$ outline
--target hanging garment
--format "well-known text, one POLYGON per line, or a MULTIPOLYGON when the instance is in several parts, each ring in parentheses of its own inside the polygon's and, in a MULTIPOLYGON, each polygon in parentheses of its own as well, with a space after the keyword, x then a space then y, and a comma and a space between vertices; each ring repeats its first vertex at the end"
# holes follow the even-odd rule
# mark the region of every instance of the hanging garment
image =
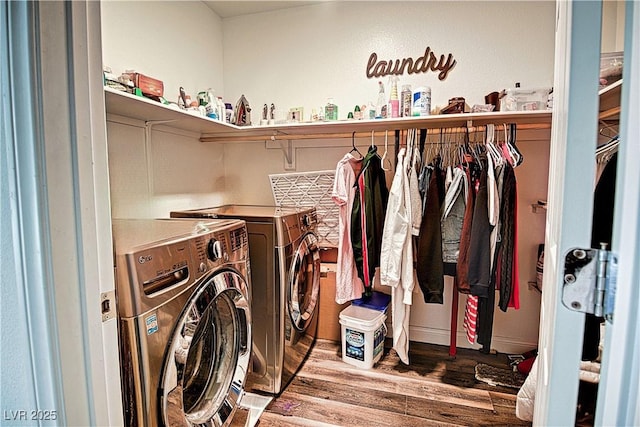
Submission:
POLYGON ((377 147, 371 146, 363 161, 361 173, 356 177, 355 190, 355 196, 351 216, 351 239, 358 275, 362 280, 365 287, 365 295, 371 292, 375 270, 379 266, 380 248, 386 208, 388 200, 388 192, 384 170, 382 169, 381 160, 377 153, 377 147))
POLYGON ((442 304, 444 285, 442 253, 442 237, 440 217, 441 207, 441 190, 444 186, 442 172, 437 164, 435 168, 431 174, 426 196, 427 197, 418 242, 416 272, 419 285, 422 291, 425 303, 433 303, 442 304))
POLYGON ((337 164, 332 193, 332 200, 339 206, 338 243, 338 252, 336 270, 336 291, 335 300, 339 305, 351 300, 361 298, 364 290, 363 284, 357 272, 351 242, 351 226, 350 215, 352 210, 355 194, 355 183, 356 171, 360 170, 362 159, 354 157, 351 153, 347 153, 337 164))
POLYGON ((473 215, 469 253, 468 278, 472 296, 486 297, 493 291, 488 288, 490 287, 491 267, 491 250, 490 239, 492 227, 489 221, 488 212, 488 189, 487 185, 488 181, 487 165, 485 161, 482 169, 473 215))
POLYGON ((456 282, 459 293, 471 294, 468 277, 469 255, 470 257, 469 249, 470 247, 471 233, 476 196, 479 185, 478 181, 472 171, 476 169, 474 164, 470 164, 465 172, 469 181, 469 192, 468 192, 460 239, 458 260, 456 268, 456 282))
POLYGON ((422 219, 422 198, 420 192, 418 176, 418 171, 420 167, 421 161, 419 152, 414 147, 413 151, 413 155, 410 160, 409 179, 409 190, 411 205, 412 231, 412 236, 419 236, 422 219))
POLYGON ((445 275, 456 277, 456 265, 458 260, 460 241, 468 191, 468 185, 466 173, 462 169, 457 167, 452 170, 451 175, 451 181, 446 193, 441 215, 442 231, 442 237, 444 272, 445 275))
MULTIPOLYGON (((597 182, 594 192, 594 208, 592 218, 592 226, 591 247, 595 248, 599 248, 601 243, 606 243, 610 245, 612 238, 614 211, 615 193, 617 170, 617 153, 614 153, 606 163, 602 172, 597 182)), ((592 314, 587 314, 585 318, 585 325, 582 355, 582 360, 587 360, 591 361, 596 360, 599 354, 600 332, 600 324, 604 321, 603 317, 598 317, 592 314)))
POLYGON ((494 260, 500 244, 500 217, 502 177, 502 170, 503 166, 492 160, 492 156, 488 154, 487 159, 488 166, 487 171, 488 210, 489 223, 492 227, 490 238, 491 256, 490 260, 491 272, 493 272, 494 260))
MULTIPOLYGON (((491 246, 492 250, 491 255, 491 263, 492 267, 491 272, 491 280, 493 280, 495 289, 499 289, 499 284, 496 283, 496 268, 499 256, 502 250, 502 237, 501 233, 502 229, 502 213, 501 205, 498 205, 495 213, 494 211, 493 223, 490 219, 491 224, 494 226, 491 235, 491 246)), ((502 199, 501 195, 503 190, 504 172, 505 166, 504 163, 495 168, 494 172, 495 182, 496 197, 499 201, 502 199)))
POLYGON ((488 354, 491 348, 491 344, 493 327, 493 323, 495 304, 495 298, 496 292, 491 289, 486 297, 478 297, 478 313, 476 325, 477 343, 484 345, 481 350, 484 353, 488 354))
POLYGON ((409 319, 414 283, 412 236, 412 220, 410 180, 407 175, 407 167, 411 161, 405 155, 405 149, 401 148, 397 157, 397 167, 390 191, 382 238, 380 261, 380 284, 392 287, 392 315, 393 347, 403 363, 409 364, 408 350, 409 346, 409 319))
POLYGON ((500 292, 499 306, 502 311, 506 311, 508 307, 519 308, 519 295, 517 299, 519 285, 518 272, 517 245, 517 194, 516 179, 513 167, 509 164, 505 164, 503 170, 501 204, 501 215, 502 220, 500 226, 501 246, 500 273, 497 277, 497 282, 496 286, 500 292))

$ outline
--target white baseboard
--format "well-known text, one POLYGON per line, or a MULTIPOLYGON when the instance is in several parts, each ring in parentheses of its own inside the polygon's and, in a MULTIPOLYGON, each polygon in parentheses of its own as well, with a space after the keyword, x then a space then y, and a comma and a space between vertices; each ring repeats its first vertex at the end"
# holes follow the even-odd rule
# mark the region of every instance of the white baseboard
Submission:
MULTIPOLYGON (((419 327, 417 326, 410 326, 409 330, 410 340, 411 341, 450 346, 450 334, 449 330, 419 327)), ((538 342, 527 342, 514 340, 512 337, 507 337, 493 336, 491 343, 491 349, 501 353, 512 354, 520 354, 537 348, 538 342)), ((469 344, 464 331, 458 331, 456 346, 459 348, 479 349, 483 346, 476 344, 469 344)))

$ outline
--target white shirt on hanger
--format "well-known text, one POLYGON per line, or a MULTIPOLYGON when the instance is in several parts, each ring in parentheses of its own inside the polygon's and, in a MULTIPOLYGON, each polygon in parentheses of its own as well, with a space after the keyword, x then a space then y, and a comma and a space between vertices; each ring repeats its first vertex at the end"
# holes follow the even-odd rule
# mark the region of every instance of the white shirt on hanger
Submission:
POLYGON ((352 246, 350 238, 351 230, 350 218, 355 195, 355 190, 354 186, 356 174, 353 167, 362 161, 348 152, 337 164, 332 195, 332 199, 339 207, 339 224, 338 253, 336 269, 336 303, 342 304, 361 297, 364 291, 364 285, 357 273, 352 246))

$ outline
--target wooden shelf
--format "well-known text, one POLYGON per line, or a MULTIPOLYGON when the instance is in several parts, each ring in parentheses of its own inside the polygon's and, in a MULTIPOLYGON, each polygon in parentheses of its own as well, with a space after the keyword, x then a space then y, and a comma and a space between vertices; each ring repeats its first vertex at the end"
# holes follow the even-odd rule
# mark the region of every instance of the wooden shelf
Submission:
POLYGON ((519 130, 527 130, 550 129, 552 115, 551 111, 527 111, 457 114, 375 120, 347 120, 331 122, 295 123, 241 127, 224 123, 178 110, 148 99, 117 91, 109 88, 105 88, 106 110, 108 114, 118 115, 143 121, 147 123, 162 122, 171 127, 199 133, 201 142, 235 142, 263 140, 289 140, 351 137, 353 132, 357 132, 361 136, 375 132, 381 132, 416 128, 420 129, 451 128, 491 124, 516 123, 519 130))
POLYGON ((549 129, 551 122, 551 111, 519 111, 517 112, 508 112, 438 115, 423 117, 415 117, 392 119, 366 120, 347 120, 331 122, 307 123, 291 123, 279 125, 244 127, 237 133, 225 133, 203 134, 201 140, 207 142, 222 142, 260 140, 287 140, 333 138, 347 138, 352 136, 353 132, 357 132, 357 137, 367 136, 374 132, 379 132, 419 128, 417 129, 451 128, 466 127, 470 122, 472 126, 480 126, 488 124, 517 123, 520 129, 549 129))
POLYGON ((621 79, 604 88, 599 91, 599 96, 600 100, 599 105, 599 119, 608 121, 612 120, 619 121, 621 94, 621 90, 623 81, 621 79))
POLYGON ((243 128, 204 117, 166 106, 160 103, 146 98, 115 90, 105 87, 105 102, 107 114, 113 114, 146 122, 164 122, 169 126, 179 129, 201 133, 231 133, 240 131, 243 128))

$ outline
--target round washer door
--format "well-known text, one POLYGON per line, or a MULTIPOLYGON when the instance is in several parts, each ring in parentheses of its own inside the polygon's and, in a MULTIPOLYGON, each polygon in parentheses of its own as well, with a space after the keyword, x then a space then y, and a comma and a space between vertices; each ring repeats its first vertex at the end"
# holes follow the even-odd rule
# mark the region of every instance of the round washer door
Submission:
POLYGON ((228 422, 235 411, 243 388, 250 358, 251 340, 251 317, 249 305, 247 283, 236 271, 225 270, 213 274, 203 281, 185 307, 178 320, 167 352, 160 386, 161 416, 167 426, 190 426, 194 425, 221 426, 228 422))
POLYGON ((287 290, 288 310, 292 325, 298 331, 302 332, 306 330, 310 323, 315 313, 319 297, 320 285, 320 268, 321 264, 317 238, 315 234, 309 233, 305 235, 293 256, 289 273, 288 289, 287 290))

